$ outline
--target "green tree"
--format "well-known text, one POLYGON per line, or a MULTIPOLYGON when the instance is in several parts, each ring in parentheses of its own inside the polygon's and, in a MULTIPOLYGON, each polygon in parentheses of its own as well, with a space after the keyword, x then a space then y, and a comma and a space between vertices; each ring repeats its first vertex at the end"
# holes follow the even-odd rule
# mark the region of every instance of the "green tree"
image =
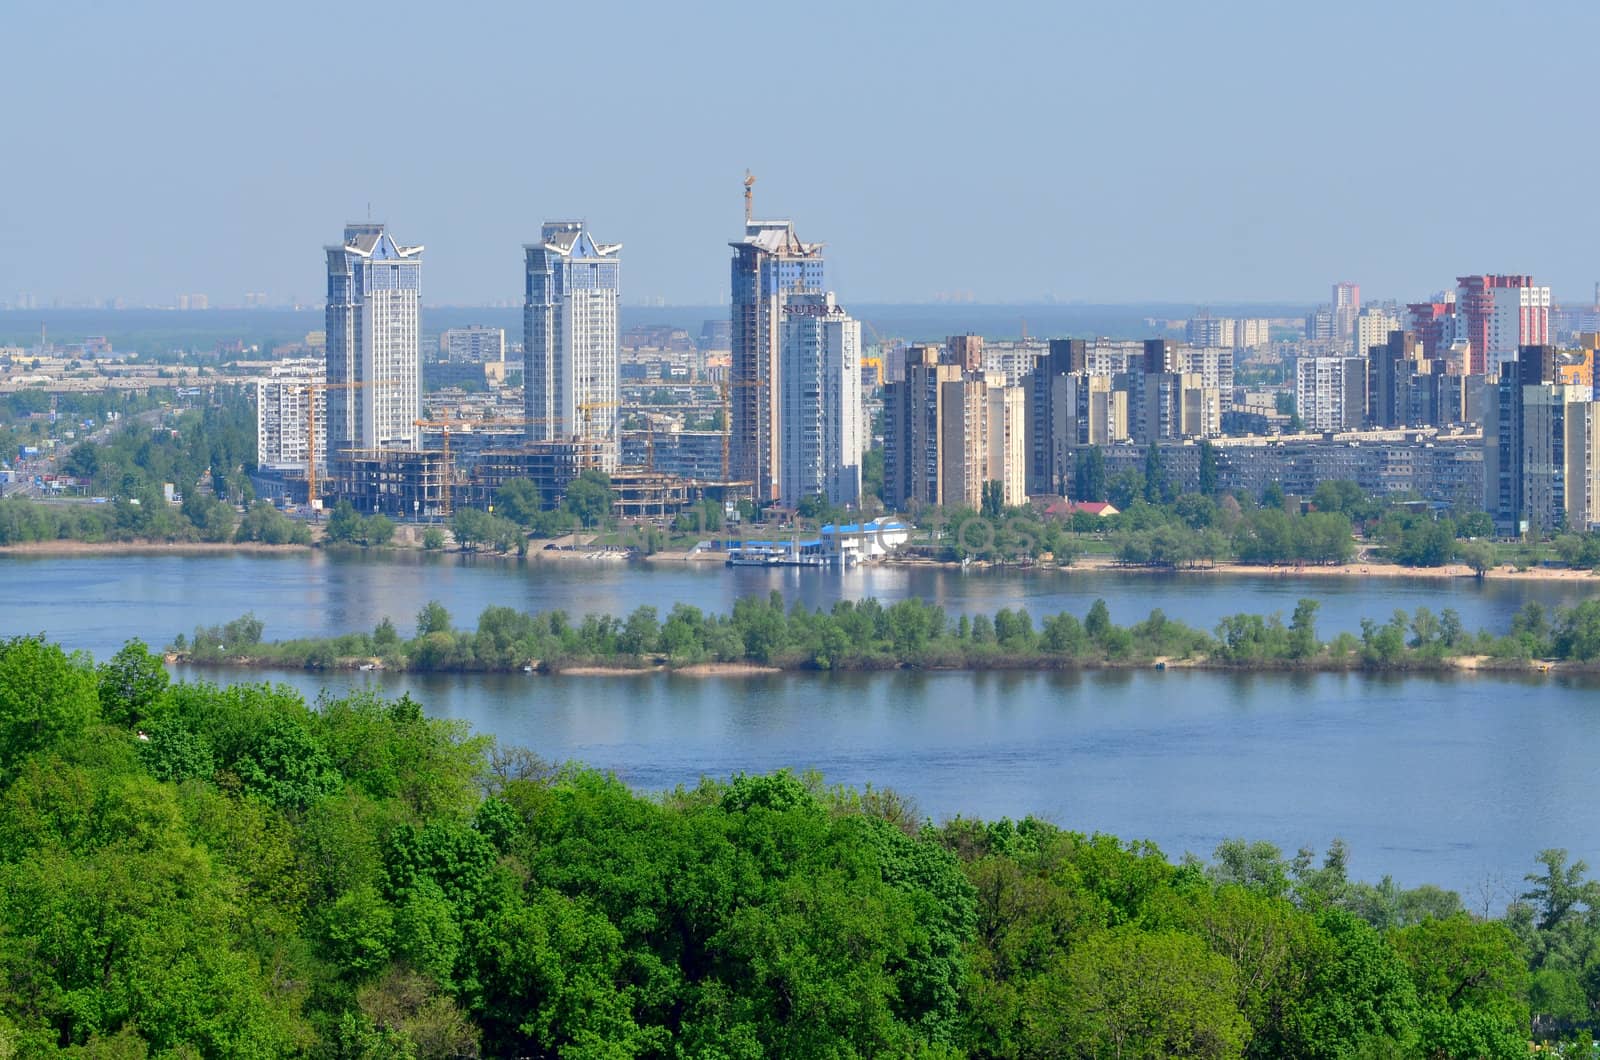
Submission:
POLYGON ((66 654, 59 646, 45 642, 43 638, 19 636, 0 642, 0 780, 13 773, 22 757, 80 734, 97 720, 99 705, 99 683, 87 657, 66 654))
POLYGON ((1207 497, 1215 497, 1219 488, 1219 475, 1216 448, 1209 440, 1203 438, 1200 444, 1200 454, 1198 488, 1200 494, 1207 497))
POLYGON ((348 500, 341 500, 329 517, 326 528, 326 540, 338 543, 356 543, 361 539, 363 522, 362 518, 355 510, 348 500))
POLYGON ((128 642, 108 661, 98 668, 100 715, 109 722, 132 727, 149 715, 154 704, 168 686, 169 678, 160 657, 150 652, 143 641, 135 639, 128 642))
POLYGON ((1103 502, 1107 500, 1107 480, 1103 453, 1096 445, 1075 451, 1072 499, 1084 502, 1103 502))
POLYGON ((524 528, 531 526, 545 506, 543 496, 535 483, 525 478, 514 478, 508 480, 496 491, 494 513, 511 520, 524 528))
POLYGON ((419 610, 417 617, 417 637, 421 638, 433 634, 451 632, 451 617, 443 605, 437 601, 430 601, 419 610))
POLYGON ((1236 1003, 1236 970, 1226 958, 1210 952, 1200 939, 1184 934, 1121 930, 1094 934, 1076 949, 1070 961, 1062 954, 1053 973, 1035 980, 1034 996, 1030 997, 1029 1054, 1039 1056, 1111 1056, 1127 1058, 1190 1057, 1225 1058, 1239 1056, 1249 1028, 1236 1003))
POLYGON ((609 477, 603 472, 591 469, 583 472, 568 486, 564 506, 586 528, 591 528, 609 517, 614 500, 609 477))

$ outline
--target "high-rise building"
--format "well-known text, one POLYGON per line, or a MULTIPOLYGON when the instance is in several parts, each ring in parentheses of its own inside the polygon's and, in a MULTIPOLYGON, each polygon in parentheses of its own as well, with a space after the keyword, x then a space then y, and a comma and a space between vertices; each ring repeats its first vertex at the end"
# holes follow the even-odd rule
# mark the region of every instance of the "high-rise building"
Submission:
POLYGON ((544 223, 538 244, 525 244, 524 376, 527 437, 532 441, 577 440, 602 442, 602 468, 614 471, 619 457, 619 280, 621 244, 597 243, 582 221, 557 221, 544 223))
POLYGON ((1270 345, 1270 321, 1263 318, 1242 318, 1235 322, 1234 348, 1238 350, 1263 348, 1270 345))
POLYGON ((1562 527, 1588 531, 1600 521, 1600 420, 1589 386, 1558 383, 1554 348, 1547 346, 1524 346, 1516 357, 1504 362, 1484 435, 1485 506, 1495 521, 1497 531, 1507 534, 1550 531, 1562 527))
POLYGON ((1207 347, 1235 347, 1237 343, 1236 336, 1237 329, 1235 319, 1223 317, 1212 317, 1207 311, 1198 316, 1190 319, 1185 323, 1185 340, 1190 346, 1207 347))
POLYGON ((1355 321, 1353 356, 1363 359, 1369 355, 1372 347, 1387 344, 1391 332, 1404 330, 1403 324, 1397 315, 1380 304, 1363 309, 1355 321))
POLYGON ((1550 288, 1535 285, 1529 275, 1474 275, 1458 277, 1455 310, 1457 318, 1454 337, 1467 339, 1471 344, 1472 373, 1498 378, 1500 366, 1515 358, 1520 347, 1549 343, 1550 288))
POLYGON ((1028 494, 1026 477, 1029 443, 1027 427, 1027 390, 1022 386, 1007 385, 1003 378, 998 379, 990 372, 990 384, 987 391, 987 480, 1000 482, 1002 501, 1007 507, 1026 503, 1028 494))
POLYGON ((945 384, 961 381, 961 366, 942 362, 938 347, 914 346, 905 351, 904 380, 886 384, 884 406, 884 501, 888 507, 902 510, 945 503, 943 489, 945 476, 941 433, 945 384))
MULTIPOLYGON (((279 470, 306 470, 313 425, 319 437, 326 433, 327 392, 319 384, 326 382, 326 363, 320 359, 304 358, 277 362, 271 367, 269 378, 255 381, 258 441, 257 466, 279 470)), ((319 447, 319 469, 326 466, 326 449, 319 447)))
POLYGON ((1315 431, 1341 431, 1362 427, 1366 413, 1367 381, 1367 363, 1365 358, 1321 357, 1301 357, 1296 364, 1296 410, 1307 429, 1315 431))
POLYGON ((781 314, 778 389, 780 400, 779 486, 781 503, 792 508, 802 500, 820 494, 834 505, 859 505, 861 493, 861 465, 865 438, 861 392, 860 325, 836 304, 832 293, 794 292, 784 295, 781 314))
POLYGON ((730 454, 730 473, 733 480, 751 482, 758 502, 779 497, 780 436, 780 402, 778 370, 779 334, 785 292, 826 290, 822 244, 801 242, 790 221, 761 221, 748 219, 748 203, 744 238, 729 245, 735 250, 731 265, 730 454))
POLYGON ((1304 326, 1306 340, 1314 342, 1332 340, 1336 338, 1336 321, 1332 309, 1326 305, 1316 307, 1311 313, 1306 315, 1304 326))
POLYGON ((478 325, 471 325, 467 327, 447 329, 440 333, 440 352, 446 360, 455 363, 477 364, 499 362, 505 359, 505 329, 478 325))
POLYGON ((964 372, 980 372, 985 370, 985 343, 983 337, 972 333, 967 333, 962 335, 948 337, 945 346, 949 362, 960 366, 964 372))
POLYGON ((1351 282, 1340 282, 1333 285, 1331 306, 1333 317, 1334 338, 1341 340, 1350 340, 1354 337, 1355 322, 1360 312, 1361 304, 1359 284, 1351 282))
POLYGON ((1424 353, 1414 333, 1396 330, 1390 333, 1385 343, 1371 347, 1368 357, 1368 417, 1372 425, 1378 427, 1401 427, 1412 424, 1408 411, 1410 407, 1409 391, 1414 377, 1421 369, 1424 353))
POLYGON ((420 429, 414 423, 421 416, 420 283, 423 246, 398 245, 380 222, 347 224, 342 245, 326 247, 328 282, 326 312, 326 376, 330 389, 327 401, 327 452, 332 459, 340 449, 420 448, 420 429))

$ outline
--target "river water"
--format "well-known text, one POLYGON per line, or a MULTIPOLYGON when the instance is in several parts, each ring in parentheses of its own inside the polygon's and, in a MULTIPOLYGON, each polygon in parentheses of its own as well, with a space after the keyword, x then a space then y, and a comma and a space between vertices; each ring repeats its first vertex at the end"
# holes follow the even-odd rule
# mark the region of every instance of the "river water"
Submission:
MULTIPOLYGON (((893 787, 914 797, 928 816, 1037 814, 1068 827, 1153 839, 1170 855, 1209 853, 1228 836, 1271 840, 1289 851, 1342 837, 1351 845, 1354 874, 1455 887, 1473 904, 1503 905, 1543 847, 1562 846, 1600 865, 1600 822, 1586 801, 1600 775, 1600 686, 1582 680, 1194 673, 781 675, 741 678, 207 673, 201 679, 283 680, 311 694, 370 685, 392 695, 408 690, 430 709, 557 760, 577 758, 652 791, 744 770, 819 768, 830 781, 893 787)), ((612 564, 546 564, 409 555, 386 558, 318 553, 311 555, 0 558, 0 636, 36 631, 103 657, 133 635, 164 645, 175 633, 255 612, 274 638, 371 628, 387 614, 404 629, 426 601, 440 599, 464 625, 486 606, 622 613, 644 603, 666 610, 678 600, 720 612, 740 596, 777 590, 817 607, 841 598, 927 598, 955 613, 1024 606, 1037 618, 1105 598, 1117 622, 1132 622, 1159 606, 1170 616, 1207 627, 1228 612, 1289 612, 1304 595, 1320 599, 1319 629, 1325 637, 1401 608, 1457 609, 1468 628, 1502 628, 1525 601, 1567 606, 1595 590, 1584 583, 1125 575, 1113 573, 975 573, 908 567, 831 572, 612 564)))

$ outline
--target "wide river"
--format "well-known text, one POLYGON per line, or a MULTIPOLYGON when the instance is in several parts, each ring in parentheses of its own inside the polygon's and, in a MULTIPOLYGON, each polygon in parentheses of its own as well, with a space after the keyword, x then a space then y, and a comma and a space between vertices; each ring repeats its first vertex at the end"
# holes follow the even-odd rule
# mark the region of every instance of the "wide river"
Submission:
MULTIPOLYGON (((1342 837, 1351 845, 1354 874, 1455 887, 1475 907, 1503 905, 1543 847, 1559 846, 1600 865, 1600 821, 1587 802, 1600 777, 1600 685, 1578 680, 1193 673, 788 675, 750 678, 232 674, 207 671, 202 679, 283 680, 312 694, 370 683, 390 694, 409 691, 432 710, 554 759, 580 759, 650 791, 743 771, 815 767, 834 783, 886 785, 911 795, 930 817, 1038 814, 1065 826, 1155 840, 1169 855, 1210 853, 1227 836, 1270 840, 1288 851, 1342 837)), ((926 598, 957 614, 1024 606, 1037 618, 1105 598, 1117 622, 1137 621, 1153 608, 1208 629, 1225 613, 1288 613, 1302 596, 1320 599, 1319 628, 1324 637, 1400 610, 1455 608, 1468 628, 1502 629, 1526 600, 1565 606, 1597 591, 1586 582, 1505 582, 1078 573, 964 573, 920 567, 833 572, 591 563, 547 564, 408 554, 380 558, 317 553, 280 556, 235 555, 0 558, 0 635, 37 632, 104 658, 130 636, 165 645, 177 633, 255 612, 272 638, 369 629, 387 615, 405 630, 423 603, 440 599, 465 626, 486 606, 622 613, 644 603, 665 610, 679 600, 721 612, 741 596, 778 591, 817 607, 841 598, 926 598)))

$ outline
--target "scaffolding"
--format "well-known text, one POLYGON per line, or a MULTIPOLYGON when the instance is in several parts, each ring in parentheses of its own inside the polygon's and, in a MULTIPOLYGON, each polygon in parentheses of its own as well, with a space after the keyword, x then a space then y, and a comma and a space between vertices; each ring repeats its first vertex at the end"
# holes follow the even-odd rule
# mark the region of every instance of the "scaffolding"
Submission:
POLYGON ((613 513, 623 519, 664 520, 672 518, 701 499, 703 492, 696 484, 681 476, 637 468, 621 468, 610 476, 611 488, 614 494, 613 513))
POLYGON ((562 502, 569 484, 586 470, 603 470, 613 448, 610 442, 598 439, 547 441, 533 442, 514 448, 485 450, 472 468, 463 503, 488 508, 502 484, 513 479, 529 479, 537 486, 546 505, 555 506, 562 502))
POLYGON ((339 449, 334 463, 337 499, 348 501, 360 513, 381 513, 402 518, 444 518, 449 514, 446 508, 449 468, 447 455, 436 450, 394 449, 339 449))

